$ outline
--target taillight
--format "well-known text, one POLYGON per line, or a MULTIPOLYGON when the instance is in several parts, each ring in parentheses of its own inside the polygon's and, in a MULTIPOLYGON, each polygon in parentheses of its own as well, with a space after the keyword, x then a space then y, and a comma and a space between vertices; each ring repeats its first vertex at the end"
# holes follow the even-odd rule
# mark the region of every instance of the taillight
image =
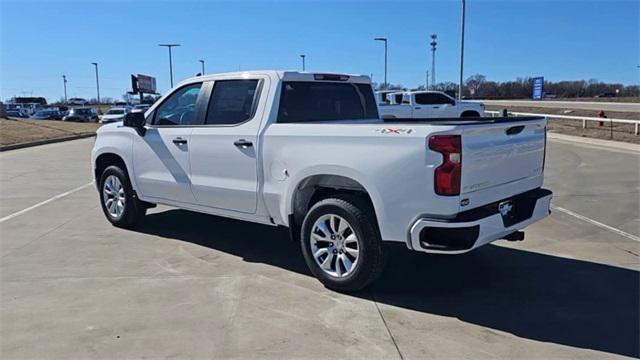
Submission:
POLYGON ((428 138, 428 147, 432 150, 441 153, 443 160, 442 164, 435 169, 434 182, 435 193, 439 195, 451 196, 460 194, 461 174, 461 153, 462 149, 461 144, 461 135, 435 135, 428 138))

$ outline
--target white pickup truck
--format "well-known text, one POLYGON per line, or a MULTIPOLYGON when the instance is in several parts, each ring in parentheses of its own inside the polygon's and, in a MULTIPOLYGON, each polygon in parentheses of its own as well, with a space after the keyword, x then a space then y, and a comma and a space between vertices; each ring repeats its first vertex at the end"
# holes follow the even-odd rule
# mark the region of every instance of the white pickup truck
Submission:
MULTIPOLYGON (((390 120, 399 119, 406 120, 415 119, 438 118, 466 118, 471 117, 475 118, 484 116, 484 104, 479 102, 463 101, 456 100, 443 92, 435 91, 412 91, 403 93, 402 100, 379 105, 379 111, 382 118, 390 120)), ((394 96, 397 98, 397 94, 388 94, 387 97, 394 96)))
POLYGON ((302 253, 312 273, 329 288, 344 291, 362 289, 382 272, 385 256, 383 241, 402 242, 411 250, 431 253, 460 254, 499 239, 522 240, 521 229, 549 215, 551 192, 542 188, 546 140, 544 118, 490 118, 470 120, 440 120, 385 124, 379 117, 369 78, 365 76, 268 71, 254 71, 201 76, 181 82, 145 113, 128 113, 124 121, 100 127, 92 154, 92 166, 103 212, 113 225, 132 228, 149 207, 159 204, 269 225, 289 227, 292 238, 300 242, 302 253))

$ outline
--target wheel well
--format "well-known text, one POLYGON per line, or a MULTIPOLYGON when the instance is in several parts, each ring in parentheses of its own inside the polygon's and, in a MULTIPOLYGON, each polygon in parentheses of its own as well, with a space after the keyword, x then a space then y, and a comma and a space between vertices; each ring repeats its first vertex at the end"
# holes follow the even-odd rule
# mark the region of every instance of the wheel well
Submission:
MULTIPOLYGON (((128 173, 124 160, 119 156, 115 154, 111 153, 106 153, 99 155, 95 162, 95 167, 94 171, 96 182, 97 184, 103 172, 108 166, 115 165, 119 165, 124 171, 128 173)), ((95 185, 99 186, 98 184, 95 185)))
POLYGON ((301 181, 296 188, 292 201, 292 214, 289 215, 289 221, 290 233, 295 241, 299 235, 299 231, 305 216, 309 209, 316 203, 322 200, 338 194, 349 194, 357 196, 366 201, 373 211, 374 207, 370 196, 364 187, 356 181, 347 177, 336 175, 314 175, 301 181))
POLYGON ((480 113, 474 110, 466 110, 468 111, 463 111, 460 117, 480 117, 480 113))

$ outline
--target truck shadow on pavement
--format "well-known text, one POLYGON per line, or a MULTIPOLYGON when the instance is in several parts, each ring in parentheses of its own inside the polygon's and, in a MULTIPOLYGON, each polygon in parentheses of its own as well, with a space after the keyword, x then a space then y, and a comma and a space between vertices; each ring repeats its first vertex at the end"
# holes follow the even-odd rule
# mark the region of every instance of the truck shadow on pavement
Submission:
MULTIPOLYGON (((390 256, 386 269, 381 278, 369 290, 351 295, 374 300, 379 303, 426 313, 456 318, 465 322, 512 334, 517 337, 633 357, 640 356, 640 272, 608 265, 492 245, 488 245, 469 254, 450 256, 427 255, 407 251, 403 244, 389 246, 390 256)), ((297 244, 288 240, 287 230, 179 210, 170 210, 148 215, 137 231, 196 244, 241 257, 244 261, 263 263, 310 276, 297 244)))

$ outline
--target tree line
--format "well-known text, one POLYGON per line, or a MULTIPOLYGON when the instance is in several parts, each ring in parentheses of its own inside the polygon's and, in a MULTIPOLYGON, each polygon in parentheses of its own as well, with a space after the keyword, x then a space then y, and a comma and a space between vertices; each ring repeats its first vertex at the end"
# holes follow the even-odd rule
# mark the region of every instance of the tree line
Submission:
MULTIPOLYGON (((605 96, 634 97, 640 96, 640 86, 634 85, 625 85, 618 83, 606 83, 593 79, 588 80, 562 81, 554 82, 544 80, 543 91, 546 98, 571 98, 605 96)), ((533 78, 529 77, 518 78, 515 80, 502 82, 490 81, 483 74, 476 74, 467 78, 463 87, 463 97, 470 98, 495 99, 506 99, 531 98, 533 78)), ((442 82, 434 85, 429 90, 445 91, 450 93, 458 91, 458 84, 453 82, 442 82)), ((390 84, 386 87, 382 84, 373 84, 377 90, 384 88, 402 90, 425 90, 425 86, 421 85, 415 88, 409 89, 400 84, 390 84)))

